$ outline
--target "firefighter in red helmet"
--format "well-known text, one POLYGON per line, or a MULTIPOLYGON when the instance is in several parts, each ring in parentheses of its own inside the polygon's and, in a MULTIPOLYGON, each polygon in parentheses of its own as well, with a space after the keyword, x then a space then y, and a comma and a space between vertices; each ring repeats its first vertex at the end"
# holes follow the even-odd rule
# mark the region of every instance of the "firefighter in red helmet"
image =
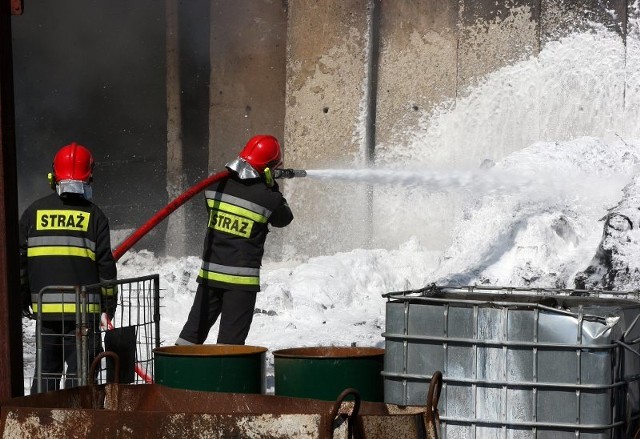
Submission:
POLYGON ((100 316, 103 311, 113 316, 117 299, 115 286, 107 284, 117 278, 116 265, 111 252, 109 223, 103 212, 91 201, 94 160, 90 150, 77 143, 71 143, 61 148, 55 155, 49 181, 54 193, 33 202, 22 214, 19 228, 21 289, 23 301, 23 312, 25 316, 38 319, 37 329, 41 342, 38 348, 40 368, 36 370, 31 392, 57 390, 64 373, 66 388, 76 385, 79 374, 76 346, 76 295, 74 290, 49 288, 53 286, 86 286, 107 282, 102 287, 87 291, 87 305, 85 310, 89 329, 87 365, 102 350, 99 331, 100 316), (42 379, 37 381, 38 373, 42 379))
POLYGON ((198 286, 192 307, 187 320, 177 340, 176 345, 202 344, 206 341, 209 331, 220 315, 220 324, 217 343, 241 345, 245 343, 253 317, 256 295, 260 290, 260 268, 269 227, 286 227, 293 219, 292 212, 272 176, 272 170, 282 166, 282 153, 278 140, 271 135, 256 135, 249 140, 236 159, 226 165, 230 172, 230 176, 209 186, 204 192, 209 217, 201 268, 197 278, 198 286))

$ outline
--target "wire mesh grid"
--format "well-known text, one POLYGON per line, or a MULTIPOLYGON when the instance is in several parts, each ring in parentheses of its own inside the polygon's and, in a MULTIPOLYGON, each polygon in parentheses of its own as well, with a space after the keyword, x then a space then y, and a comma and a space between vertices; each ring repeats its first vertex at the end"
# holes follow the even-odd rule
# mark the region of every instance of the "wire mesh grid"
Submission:
POLYGON ((43 313, 37 314, 36 337, 36 367, 32 393, 66 388, 91 382, 150 383, 153 379, 153 349, 160 346, 160 301, 159 274, 83 286, 52 286, 44 288, 39 294, 38 309, 52 296, 59 302, 61 312, 43 317, 43 313), (117 288, 117 305, 111 319, 105 314, 96 313, 86 301, 92 295, 98 295, 103 288, 117 288), (116 368, 113 358, 108 355, 92 366, 94 359, 106 350, 116 354, 119 361, 116 368))
MULTIPOLYGON (((151 275, 143 277, 128 279, 112 283, 118 286, 118 303, 114 317, 111 321, 101 326, 102 338, 106 350, 114 351, 120 358, 121 373, 118 382, 148 383, 153 381, 153 349, 160 346, 160 316, 159 275, 151 275), (131 355, 135 345, 135 355, 131 355)), ((106 380, 111 381, 107 365, 103 364, 98 378, 102 383, 106 380)), ((110 363, 107 359, 104 363, 110 363)))

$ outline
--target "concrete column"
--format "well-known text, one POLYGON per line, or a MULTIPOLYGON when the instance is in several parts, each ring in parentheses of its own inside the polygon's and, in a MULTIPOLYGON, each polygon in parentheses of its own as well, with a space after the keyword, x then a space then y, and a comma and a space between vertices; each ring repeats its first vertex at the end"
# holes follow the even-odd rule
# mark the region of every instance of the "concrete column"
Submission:
MULTIPOLYGON (((388 156, 397 157, 399 152, 410 142, 424 119, 441 102, 455 98, 457 82, 457 54, 459 8, 457 2, 444 2, 436 0, 413 0, 397 2, 382 2, 380 25, 379 72, 376 124, 376 166, 385 167, 388 156)), ((412 236, 432 236, 447 222, 447 216, 430 209, 425 211, 419 201, 425 197, 429 198, 429 203, 442 203, 437 195, 393 185, 375 185, 373 195, 372 246, 389 247, 407 240, 412 236)), ((436 247, 440 244, 430 238, 424 244, 436 247)), ((408 167, 418 165, 409 162, 408 167)))
MULTIPOLYGON (((364 143, 366 90, 368 19, 372 2, 365 0, 289 0, 287 47, 287 80, 285 130, 285 166, 309 169, 344 167, 359 167, 364 165, 366 152, 364 143)), ((285 183, 296 219, 287 231, 287 239, 305 241, 307 251, 312 253, 359 248, 366 242, 368 233, 366 188, 351 184, 310 179, 301 179, 285 183)))
POLYGON ((405 141, 407 130, 413 130, 419 123, 420 118, 431 111, 433 107, 444 100, 454 98, 456 93, 457 45, 457 34, 458 6, 456 2, 444 2, 440 0, 411 0, 395 2, 382 2, 380 40, 379 74, 376 125, 376 137, 378 145, 387 146, 405 141))
POLYGON ((566 140, 577 136, 586 135, 592 131, 610 130, 620 135, 624 135, 625 116, 624 118, 626 73, 634 73, 626 65, 626 53, 628 49, 625 45, 627 14, 627 0, 594 1, 590 0, 541 0, 540 34, 541 46, 556 49, 559 40, 566 47, 571 40, 578 38, 583 39, 582 46, 592 44, 594 52, 607 51, 601 53, 602 57, 596 57, 590 66, 581 65, 580 60, 568 57, 570 62, 576 63, 576 68, 572 70, 566 69, 564 81, 555 81, 556 87, 552 88, 542 84, 539 88, 539 104, 542 110, 539 114, 540 124, 540 139, 566 140), (597 72, 598 76, 608 75, 609 79, 606 84, 594 82, 592 88, 584 76, 585 72, 597 72), (582 76, 575 79, 571 78, 571 73, 582 76), (554 103, 562 108, 553 108, 554 103), (581 117, 571 117, 580 113, 581 117), (600 64, 599 59, 607 60, 600 64), (592 117, 584 117, 589 113, 592 117), (556 116, 562 114, 561 118, 556 116))
POLYGON ((502 2, 498 2, 491 0, 460 0, 460 21, 461 31, 459 44, 458 81, 458 93, 463 94, 468 86, 476 84, 478 79, 491 72, 518 61, 523 60, 539 52, 538 34, 539 0, 509 0, 502 2))
POLYGON ((236 156, 249 138, 256 134, 271 134, 282 140, 285 108, 285 70, 286 2, 265 0, 215 0, 211 2, 210 38, 210 59, 211 65, 209 123, 209 173, 222 170, 225 164, 236 156))
POLYGON ((633 90, 640 90, 640 63, 632 61, 639 59, 640 49, 640 8, 629 4, 625 24, 626 34, 627 38, 625 64, 625 87, 624 110, 624 124, 623 133, 636 129, 640 118, 640 101, 637 99, 633 100, 633 90))
POLYGON ((368 1, 364 0, 327 0, 320 2, 309 0, 289 0, 287 76, 287 111, 285 120, 287 152, 287 165, 313 167, 359 162, 361 158, 362 123, 360 119, 364 94, 368 1))
MULTIPOLYGON (((494 98, 493 104, 487 101, 487 96, 476 96, 468 100, 470 93, 477 92, 477 86, 487 79, 488 75, 537 55, 540 51, 539 36, 539 21, 540 13, 539 0, 508 0, 500 3, 490 0, 460 0, 458 56, 457 71, 457 104, 463 102, 464 107, 472 108, 476 105, 482 105, 487 113, 494 113, 490 120, 475 120, 471 118, 462 122, 459 130, 470 134, 459 138, 455 145, 445 145, 456 149, 451 151, 442 151, 459 167, 478 168, 484 160, 488 159, 496 161, 528 144, 528 140, 518 137, 518 130, 513 126, 511 100, 515 98, 508 92, 509 86, 508 82, 502 85, 504 92, 494 98)), ((533 127, 526 131, 537 130, 537 122, 535 118, 530 121, 533 127)), ((538 89, 533 88, 532 93, 538 93, 538 89)))
POLYGON ((626 20, 628 0, 607 0, 603 1, 585 0, 539 0, 541 10, 540 23, 540 39, 542 45, 572 33, 592 29, 594 23, 598 23, 610 30, 619 33, 622 37, 626 32, 626 20))

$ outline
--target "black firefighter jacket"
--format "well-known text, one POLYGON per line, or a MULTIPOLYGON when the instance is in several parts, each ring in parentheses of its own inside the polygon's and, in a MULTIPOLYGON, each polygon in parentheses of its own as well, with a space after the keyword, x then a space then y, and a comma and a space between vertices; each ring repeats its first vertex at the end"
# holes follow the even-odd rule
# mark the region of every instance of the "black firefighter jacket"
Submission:
POLYGON ((284 227, 293 220, 293 216, 285 198, 279 190, 277 183, 270 187, 260 178, 240 180, 235 173, 230 176, 209 186, 205 192, 205 197, 209 215, 207 233, 205 238, 202 264, 197 281, 202 284, 226 289, 252 291, 256 292, 260 290, 260 281, 259 272, 264 252, 264 246, 268 231, 268 224, 277 227, 284 227))
MULTIPOLYGON (((38 294, 42 288, 50 286, 84 286, 115 280, 117 276, 116 264, 111 252, 109 223, 107 217, 96 205, 80 196, 74 195, 59 196, 55 193, 36 201, 26 209, 21 218, 19 231, 21 288, 23 296, 23 304, 28 301, 27 295, 31 294, 31 305, 34 313, 42 312, 43 319, 54 317, 59 318, 63 312, 65 320, 75 320, 76 302, 74 291, 49 291, 43 295, 42 310, 38 309, 38 294)), ((88 313, 96 313, 106 311, 113 314, 116 299, 116 287, 110 287, 88 292, 88 313)))

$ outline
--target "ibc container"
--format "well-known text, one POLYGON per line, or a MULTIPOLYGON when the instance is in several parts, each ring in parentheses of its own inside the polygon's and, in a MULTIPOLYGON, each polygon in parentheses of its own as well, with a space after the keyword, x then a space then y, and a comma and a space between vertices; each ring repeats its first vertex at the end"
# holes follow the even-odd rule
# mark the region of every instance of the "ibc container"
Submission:
POLYGON ((424 405, 426 400, 426 385, 435 371, 443 372, 443 385, 439 405, 443 438, 630 438, 638 428, 640 397, 640 351, 638 347, 640 336, 640 302, 631 294, 571 295, 570 290, 537 290, 467 287, 433 287, 429 289, 387 294, 385 338, 384 385, 384 402, 401 405, 424 405))

